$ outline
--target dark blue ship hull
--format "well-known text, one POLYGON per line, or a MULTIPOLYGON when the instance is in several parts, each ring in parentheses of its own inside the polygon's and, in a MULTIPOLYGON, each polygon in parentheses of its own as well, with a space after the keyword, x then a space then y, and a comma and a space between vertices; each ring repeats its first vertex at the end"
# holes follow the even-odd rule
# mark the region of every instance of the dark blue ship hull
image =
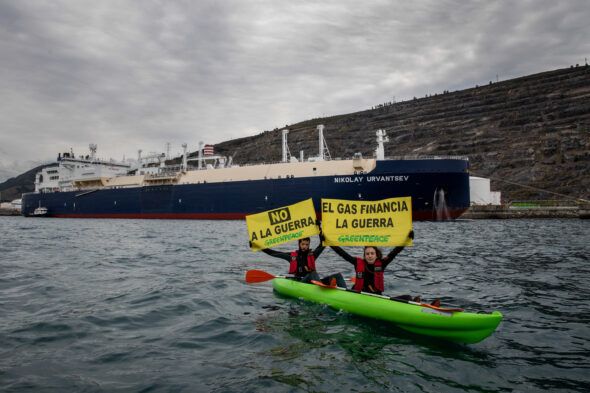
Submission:
POLYGON ((149 218, 172 219, 242 219, 245 215, 259 212, 298 202, 311 197, 318 212, 321 198, 356 200, 377 200, 394 197, 412 196, 413 220, 431 220, 437 218, 436 200, 443 190, 448 218, 456 218, 470 206, 468 161, 459 159, 435 159, 429 160, 392 160, 378 161, 375 169, 369 173, 343 176, 325 176, 174 185, 163 185, 113 189, 103 189, 48 193, 31 193, 23 195, 22 212, 23 216, 31 216, 36 207, 42 206, 48 208, 48 217, 97 218, 149 218))

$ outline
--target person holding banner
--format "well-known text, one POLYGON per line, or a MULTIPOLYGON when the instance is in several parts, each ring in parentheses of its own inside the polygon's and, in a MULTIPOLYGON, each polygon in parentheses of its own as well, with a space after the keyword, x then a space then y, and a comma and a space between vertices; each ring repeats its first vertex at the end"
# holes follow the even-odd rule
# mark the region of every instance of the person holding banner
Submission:
MULTIPOLYGON (((403 246, 395 247, 387 256, 383 257, 381 250, 374 246, 365 246, 363 258, 351 256, 341 248, 337 246, 330 246, 334 251, 344 259, 352 264, 355 268, 355 274, 356 278, 353 290, 358 292, 362 291, 381 295, 384 290, 384 270, 404 248, 403 246)), ((408 234, 408 239, 414 239, 414 233, 412 229, 408 234)))
POLYGON ((285 252, 276 251, 269 248, 261 250, 270 256, 286 260, 290 263, 289 274, 293 274, 296 280, 306 283, 311 283, 311 281, 320 281, 326 284, 331 284, 334 279, 338 287, 346 288, 346 284, 343 276, 339 273, 322 278, 321 280, 316 270, 315 262, 325 248, 322 244, 322 237, 320 233, 320 243, 316 249, 310 252, 310 238, 303 238, 298 240, 298 249, 289 253, 285 252))

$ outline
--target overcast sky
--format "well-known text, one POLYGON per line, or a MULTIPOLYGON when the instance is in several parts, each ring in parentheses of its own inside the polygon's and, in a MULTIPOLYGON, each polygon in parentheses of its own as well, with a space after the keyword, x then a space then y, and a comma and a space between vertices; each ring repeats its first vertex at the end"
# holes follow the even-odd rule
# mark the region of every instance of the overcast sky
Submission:
POLYGON ((179 153, 184 142, 194 151, 200 141, 212 143, 255 134, 311 118, 359 111, 387 101, 407 99, 486 83, 584 63, 590 56, 590 3, 586 1, 452 1, 438 0, 360 1, 356 0, 312 1, 275 0, 261 1, 193 1, 55 0, 50 1, 0 0, 0 182, 72 147, 77 154, 87 154, 88 143, 98 143, 98 156, 105 158, 137 157, 137 150, 164 152, 166 142, 172 143, 171 153, 179 153))

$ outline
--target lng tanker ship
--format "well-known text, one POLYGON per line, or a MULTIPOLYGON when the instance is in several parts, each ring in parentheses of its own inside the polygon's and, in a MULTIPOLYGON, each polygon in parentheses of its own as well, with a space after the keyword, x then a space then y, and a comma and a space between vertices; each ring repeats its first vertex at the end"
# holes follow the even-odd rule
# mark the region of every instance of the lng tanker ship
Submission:
POLYGON ((413 220, 455 219, 469 207, 469 163, 466 157, 434 157, 385 159, 383 143, 388 141, 384 130, 377 130, 377 147, 374 158, 363 158, 359 152, 350 159, 331 159, 320 124, 319 131, 319 155, 306 160, 290 157, 287 142, 288 130, 283 130, 283 162, 240 166, 232 164, 231 159, 213 154, 212 146, 199 147, 198 158, 187 159, 186 143, 181 165, 165 165, 165 154, 142 157, 140 150, 135 168, 128 164, 95 159, 96 145, 90 145, 91 155, 75 157, 73 153, 59 154, 57 164, 45 168, 36 175, 35 192, 24 194, 22 200, 22 215, 28 216, 79 218, 223 219, 242 219, 247 215, 295 203, 311 197, 319 213, 321 198, 356 200, 377 200, 394 197, 412 196, 413 220))

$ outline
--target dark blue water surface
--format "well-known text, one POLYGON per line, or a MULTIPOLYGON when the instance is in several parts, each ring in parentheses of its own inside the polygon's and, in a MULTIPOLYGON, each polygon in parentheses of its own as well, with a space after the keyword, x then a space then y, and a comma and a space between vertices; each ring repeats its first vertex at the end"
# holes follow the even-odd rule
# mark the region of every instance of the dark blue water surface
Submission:
MULTIPOLYGON (((415 246, 404 250, 386 272, 386 291, 390 294, 420 294, 425 298, 441 297, 445 301, 473 310, 500 310, 506 317, 496 333, 477 345, 457 345, 404 333, 393 326, 341 313, 322 306, 275 295, 270 284, 245 285, 244 274, 247 269, 262 269, 274 274, 286 274, 287 262, 248 250, 245 221, 76 220, 0 217, 0 390, 11 392, 116 391, 257 392, 349 392, 587 392, 590 385, 590 221, 576 220, 457 221, 449 223, 415 222, 415 246)), ((321 274, 340 271, 351 277, 352 267, 328 248, 317 262, 321 274)), ((277 247, 287 252, 293 244, 277 247)))

